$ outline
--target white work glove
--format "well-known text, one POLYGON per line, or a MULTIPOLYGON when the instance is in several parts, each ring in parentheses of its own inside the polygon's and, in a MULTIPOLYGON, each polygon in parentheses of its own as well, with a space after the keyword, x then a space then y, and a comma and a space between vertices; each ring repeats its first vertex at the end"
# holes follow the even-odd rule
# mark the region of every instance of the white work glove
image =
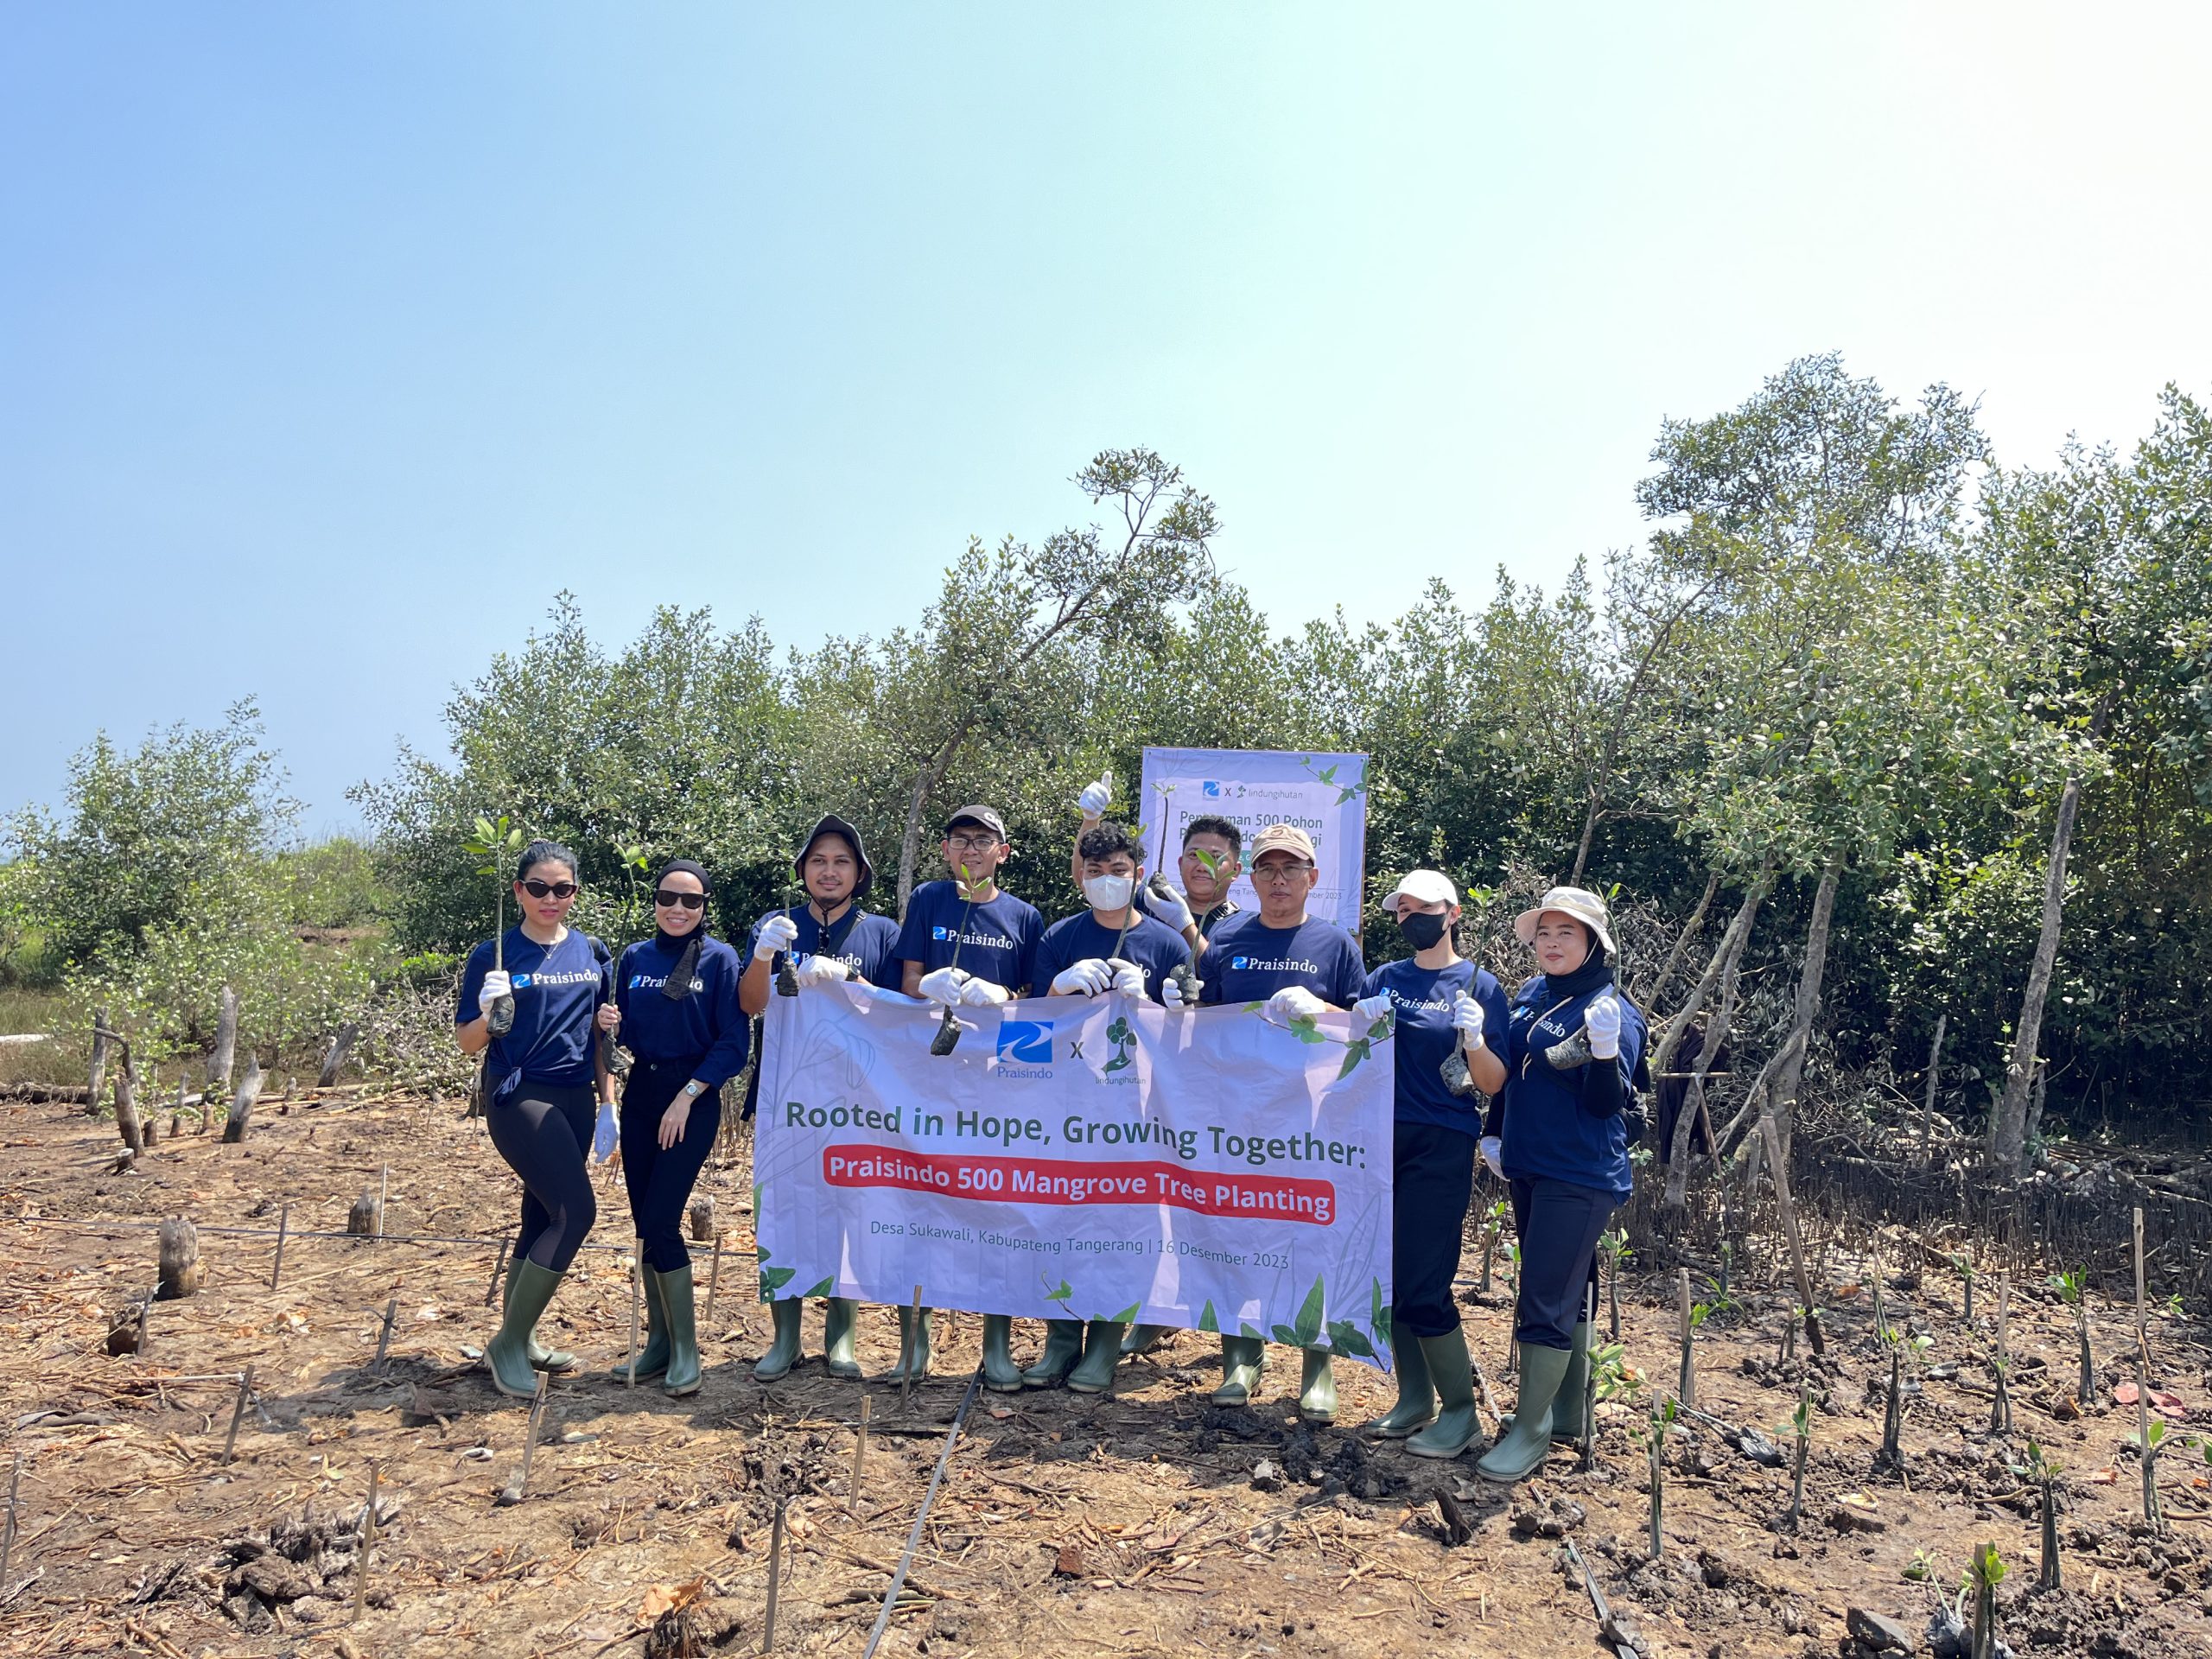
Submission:
POLYGON ((1167 1009, 1179 1011, 1194 1007, 1197 1004, 1185 1000, 1180 982, 1171 974, 1162 987, 1162 1003, 1167 1009))
POLYGON ((969 977, 956 968, 948 966, 923 975, 918 981, 918 992, 927 1001, 945 1007, 956 1006, 963 1001, 963 984, 969 977))
POLYGON ((1143 889, 1144 912, 1179 933, 1192 924, 1194 917, 1187 902, 1160 874, 1154 873, 1143 889))
POLYGON ((1494 1176, 1503 1178, 1502 1164, 1500 1160, 1501 1142, 1498 1136, 1482 1136, 1478 1142, 1482 1159, 1494 1176))
POLYGON ((846 963, 837 959, 817 954, 807 957, 796 968, 795 977, 799 986, 805 987, 849 980, 851 971, 846 963))
POLYGON ((1145 995, 1146 981, 1144 969, 1135 963, 1118 957, 1108 960, 1106 965, 1111 975, 1111 985, 1113 989, 1128 996, 1141 998, 1145 995))
POLYGON ((1113 779, 1109 771, 1081 791, 1077 802, 1078 810, 1086 818, 1102 817, 1111 801, 1113 779))
POLYGON ((755 960, 767 961, 780 952, 788 950, 796 940, 798 930, 795 919, 785 914, 778 914, 768 918, 761 925, 753 950, 755 960))
POLYGON ((1317 1019, 1328 1007, 1315 995, 1303 987, 1291 986, 1279 990, 1271 996, 1265 1006, 1266 1014, 1290 1021, 1317 1019))
POLYGON ((959 999, 963 1004, 974 1007, 998 1006, 1010 1001, 1010 994, 1006 988, 980 977, 963 976, 959 999))
POLYGON ((1458 1033, 1463 1047, 1471 1049, 1480 1042, 1484 1031, 1485 1014, 1479 1001, 1463 989, 1456 992, 1452 1009, 1452 1023, 1458 1033))
POLYGON ((508 972, 496 969, 486 973, 479 995, 480 1010, 488 1014, 494 1002, 512 994, 512 977, 508 972))
POLYGON ((1062 972, 1052 982, 1051 989, 1057 995, 1096 995, 1104 992, 1113 982, 1114 973, 1104 960, 1095 958, 1079 960, 1062 972))
POLYGON ((1618 1056, 1622 1020, 1620 1006, 1617 998, 1608 993, 1594 998, 1585 1008, 1585 1026, 1592 1058, 1611 1060, 1618 1056))
POLYGON ((1385 992, 1360 999, 1352 1005, 1351 1012, 1357 1019, 1363 1022, 1363 1028, 1370 1028, 1393 1013, 1393 1001, 1389 993, 1385 992))

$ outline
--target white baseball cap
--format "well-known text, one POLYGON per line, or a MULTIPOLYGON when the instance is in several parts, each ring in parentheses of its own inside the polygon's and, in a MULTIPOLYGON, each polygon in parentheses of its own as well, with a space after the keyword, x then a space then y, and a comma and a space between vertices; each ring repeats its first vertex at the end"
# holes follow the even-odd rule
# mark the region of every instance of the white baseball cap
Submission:
POLYGON ((1583 924, 1609 954, 1618 954, 1610 931, 1610 918, 1603 899, 1591 890, 1571 887, 1555 887, 1547 891, 1537 906, 1518 914, 1514 926, 1516 936, 1523 944, 1533 943, 1540 917, 1546 912, 1561 912, 1583 924))
POLYGON ((1461 902, 1453 883, 1440 872, 1420 868, 1404 875, 1382 905, 1382 909, 1395 916, 1401 912, 1401 899, 1409 899, 1417 905, 1438 903, 1456 906, 1461 902))

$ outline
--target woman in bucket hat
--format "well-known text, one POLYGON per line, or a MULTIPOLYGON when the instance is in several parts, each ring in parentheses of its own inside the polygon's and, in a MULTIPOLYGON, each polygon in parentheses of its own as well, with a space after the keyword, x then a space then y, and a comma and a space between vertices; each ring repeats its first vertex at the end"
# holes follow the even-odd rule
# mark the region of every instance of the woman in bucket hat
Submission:
POLYGON ((1616 951, 1604 900, 1586 888, 1559 887, 1516 919, 1516 935, 1532 950, 1539 973, 1522 988, 1509 1014, 1504 1046, 1506 1087, 1494 1102, 1483 1150, 1508 1179, 1522 1256, 1515 1320, 1521 1358, 1521 1385, 1516 1416, 1498 1443, 1478 1460, 1478 1471, 1494 1481, 1517 1482, 1541 1468, 1555 1436, 1571 1438, 1586 1374, 1590 1332, 1586 1291, 1593 1281, 1595 1247, 1612 1213, 1632 1191, 1626 1116, 1647 1031, 1642 1013, 1616 992, 1612 964, 1616 951))

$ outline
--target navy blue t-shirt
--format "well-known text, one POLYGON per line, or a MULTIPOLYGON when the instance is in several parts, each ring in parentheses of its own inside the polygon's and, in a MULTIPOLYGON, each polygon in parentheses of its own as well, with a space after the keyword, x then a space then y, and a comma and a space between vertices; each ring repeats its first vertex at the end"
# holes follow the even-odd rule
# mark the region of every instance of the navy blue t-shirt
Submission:
MULTIPOLYGON (((493 1039, 487 1050, 487 1074, 494 1085, 518 1072, 523 1081, 556 1086, 591 1085, 594 1082, 594 1013, 612 997, 611 965, 594 939, 574 929, 550 947, 538 945, 517 925, 503 936, 504 962, 512 982, 516 1018, 509 1033, 493 1039)), ((455 1023, 463 1026, 483 1016, 478 999, 486 976, 493 968, 493 944, 487 940, 473 950, 463 973, 456 1008, 455 1023)))
POLYGON ((1398 1122, 1440 1127, 1476 1136, 1481 1133, 1480 1096, 1455 1096, 1444 1083, 1440 1069, 1458 1043, 1458 1033, 1452 1023, 1452 1009, 1457 993, 1468 990, 1483 1007, 1485 1020, 1484 1043, 1501 1053, 1509 1020, 1505 995, 1494 976, 1462 958, 1440 969, 1428 969, 1407 957, 1384 965, 1369 976, 1362 995, 1389 995, 1395 1016, 1395 1119, 1398 1122))
POLYGON ((990 982, 1018 995, 1031 984, 1034 950, 1044 927, 1040 913, 1027 902, 1001 890, 988 901, 969 905, 950 879, 925 883, 913 891, 897 944, 899 960, 918 963, 925 973, 952 965, 957 939, 961 971, 990 982))
POLYGON ((1302 987, 1334 1007, 1346 1009, 1363 994, 1367 973, 1357 944, 1345 931, 1332 923, 1310 918, 1292 929, 1265 926, 1257 911, 1241 914, 1216 929, 1200 961, 1202 1004, 1261 1002, 1287 987, 1302 987))
POLYGON ((749 1049, 749 1023, 739 1007, 738 988, 742 969, 735 950, 726 941, 710 938, 702 941, 689 996, 671 1001, 662 988, 682 952, 682 944, 672 948, 657 937, 632 944, 621 955, 615 976, 615 1000, 624 1017, 618 1038, 639 1059, 658 1062, 692 1061, 691 1076, 713 1089, 742 1071, 749 1049))
MULTIPOLYGON (((1118 930, 1103 927, 1089 910, 1057 923, 1045 931, 1036 948, 1032 982, 1039 995, 1047 993, 1053 979, 1075 963, 1090 958, 1111 959, 1118 930)), ((1127 933, 1118 955, 1145 970, 1146 995, 1155 1002, 1162 1001, 1162 988, 1174 969, 1186 962, 1189 950, 1182 936, 1160 921, 1141 915, 1127 933)))
MULTIPOLYGON (((826 930, 835 947, 828 954, 846 965, 854 976, 878 987, 898 991, 901 980, 898 955, 899 927, 888 916, 848 911, 826 930)), ((821 950, 824 931, 808 906, 804 904, 791 909, 767 912, 748 933, 746 957, 749 963, 762 925, 771 915, 789 914, 797 924, 798 932, 792 949, 795 965, 821 950)))
MULTIPOLYGON (((1564 1072, 1554 1069, 1542 1053, 1581 1029, 1586 1005, 1599 995, 1618 994, 1610 984, 1573 998, 1549 998, 1541 975, 1522 988, 1510 1008, 1505 1052, 1508 1077, 1503 1100, 1500 1163, 1509 1179, 1549 1179, 1607 1192, 1624 1201, 1633 1189, 1624 1114, 1599 1116, 1585 1109, 1582 1100, 1586 1075, 1607 1062, 1595 1059, 1564 1072)), ((1643 1014, 1624 997, 1619 997, 1623 1020, 1618 1058, 1623 1096, 1629 1091, 1648 1035, 1643 1014)))

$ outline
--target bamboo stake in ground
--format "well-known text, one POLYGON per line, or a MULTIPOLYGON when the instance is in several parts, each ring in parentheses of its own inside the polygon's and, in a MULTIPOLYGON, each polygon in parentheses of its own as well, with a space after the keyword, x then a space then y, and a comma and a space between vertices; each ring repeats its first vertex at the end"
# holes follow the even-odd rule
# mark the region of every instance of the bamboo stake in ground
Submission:
POLYGON ((860 1403, 859 1419, 848 1503, 849 1513, 856 1513, 858 1499, 861 1491, 865 1455, 868 1441, 870 1410, 870 1397, 863 1386, 860 1403))
POLYGON ((768 1566, 768 1578, 761 1653, 767 1654, 773 1647, 786 1520, 785 1497, 779 1494, 773 1515, 768 1566))
POLYGON ((496 1501, 500 1507, 518 1504, 525 1497, 532 1459, 539 1435, 541 1419, 546 1399, 548 1377, 546 1373, 538 1372, 531 1408, 529 1414, 522 1457, 512 1481, 496 1501))
POLYGON ((384 1238, 385 1229, 385 1211, 388 1195, 389 1166, 387 1163, 381 1166, 374 1236, 379 1239, 384 1238))
POLYGON ((380 1373, 383 1370, 390 1340, 396 1325, 397 1295, 389 1299, 382 1318, 382 1324, 376 1352, 371 1369, 380 1373))
POLYGON ((358 1548, 356 1580, 353 1617, 356 1622, 362 1617, 365 1611, 372 1550, 376 1538, 378 1494, 379 1480, 378 1465, 372 1459, 369 1465, 368 1495, 362 1518, 358 1548))
POLYGON ((901 1344, 900 1412, 903 1416, 908 1411, 914 1359, 920 1343, 920 1321, 922 1315, 922 1287, 918 1284, 914 1287, 912 1312, 906 1337, 901 1344))
POLYGON ((1680 1269, 1678 1281, 1680 1337, 1681 1350, 1677 1395, 1680 1402, 1685 1407, 1694 1406, 1694 1329, 1690 1274, 1688 1267, 1680 1269))
POLYGON ((514 1238, 512 1232, 502 1236, 499 1247, 485 1296, 484 1305, 488 1307, 493 1306, 498 1296, 501 1278, 514 1238))
POLYGON ((704 1308, 704 1319, 709 1326, 712 1325, 723 1243, 719 1230, 714 1236, 709 1279, 704 1308))
POLYGON ((2000 1273, 1994 1362, 1995 1382, 1990 1430, 1992 1433, 2009 1433, 2013 1424, 2009 1393, 2009 1270, 2000 1273))
POLYGON ((1826 1343, 1819 1316, 1819 1306, 1806 1265, 1801 1228, 1789 1185, 1780 1135, 1772 1116, 1764 1111, 1758 1122, 1766 1155, 1770 1179, 1784 1228, 1793 1278, 1802 1310, 1805 1332, 1813 1354, 1823 1355, 1826 1343))
POLYGON ((2143 1209, 2139 1205, 2133 1209, 2132 1224, 2135 1285, 2135 1319, 2137 1342, 2136 1390, 2145 1519, 2155 1533, 2164 1533, 2163 1516, 2157 1487, 2157 1461, 2150 1425, 2151 1369, 2147 1335, 2147 1306, 2143 1209))
POLYGON ((235 1443, 245 1410, 251 1394, 254 1368, 249 1364, 240 1376, 238 1390, 226 1435, 221 1462, 226 1466, 233 1459, 235 1443))
POLYGON ((283 1255, 289 1227, 289 1201, 282 1206, 271 1272, 270 1288, 273 1294, 279 1287, 283 1255))

